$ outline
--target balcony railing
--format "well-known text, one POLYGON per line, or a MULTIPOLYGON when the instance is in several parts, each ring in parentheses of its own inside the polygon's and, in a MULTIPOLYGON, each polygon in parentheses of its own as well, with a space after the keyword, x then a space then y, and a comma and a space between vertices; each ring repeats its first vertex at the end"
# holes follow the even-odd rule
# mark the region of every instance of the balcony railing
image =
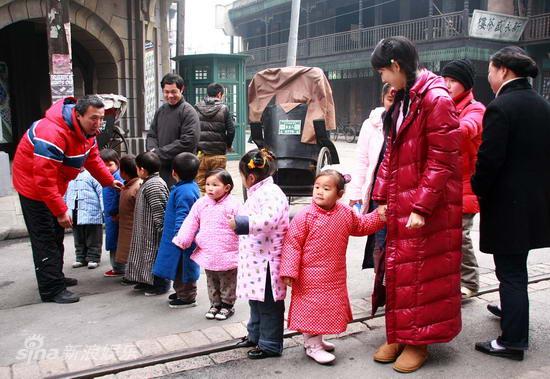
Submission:
MULTIPOLYGON (((392 36, 401 35, 406 37, 415 42, 446 40, 468 35, 467 24, 465 20, 466 14, 461 11, 436 16, 354 30, 305 39, 298 41, 297 58, 310 58, 333 55, 361 50, 372 49, 381 39, 392 36)), ((255 48, 245 52, 253 57, 252 65, 280 62, 286 60, 287 48, 287 43, 268 46, 267 48, 255 48)), ((523 41, 534 41, 550 38, 550 14, 544 14, 531 17, 524 33, 523 41)))
POLYGON ((524 40, 529 41, 546 39, 550 39, 550 13, 545 13, 547 14, 543 14, 530 17, 529 21, 526 27, 523 37, 524 40))
MULTIPOLYGON (((455 12, 429 18, 424 18, 372 27, 315 37, 298 41, 297 58, 307 58, 330 55, 372 48, 382 39, 390 36, 403 35, 415 42, 448 39, 464 34, 463 12, 455 12)), ((287 53, 287 43, 270 46, 266 48, 249 49, 246 53, 252 56, 255 64, 284 61, 287 53)))

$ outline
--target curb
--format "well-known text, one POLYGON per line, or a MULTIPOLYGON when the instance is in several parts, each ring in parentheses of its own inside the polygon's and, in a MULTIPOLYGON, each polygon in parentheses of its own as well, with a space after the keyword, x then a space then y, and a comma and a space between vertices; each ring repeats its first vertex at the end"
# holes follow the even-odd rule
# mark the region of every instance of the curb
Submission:
POLYGON ((15 239, 18 239, 28 237, 28 232, 25 226, 14 226, 14 227, 4 228, 0 228, 0 241, 15 239))

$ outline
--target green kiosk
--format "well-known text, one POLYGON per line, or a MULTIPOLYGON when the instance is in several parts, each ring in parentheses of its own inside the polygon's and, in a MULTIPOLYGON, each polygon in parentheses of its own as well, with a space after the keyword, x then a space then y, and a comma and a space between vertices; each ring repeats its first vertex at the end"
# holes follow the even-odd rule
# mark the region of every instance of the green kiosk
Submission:
POLYGON ((176 61, 179 74, 185 79, 185 96, 187 101, 194 105, 206 95, 208 83, 217 82, 225 87, 225 102, 235 117, 235 138, 233 143, 234 153, 228 154, 228 159, 237 160, 245 153, 245 129, 247 121, 246 82, 244 65, 247 55, 239 54, 201 54, 193 55, 178 56, 171 59, 176 61))

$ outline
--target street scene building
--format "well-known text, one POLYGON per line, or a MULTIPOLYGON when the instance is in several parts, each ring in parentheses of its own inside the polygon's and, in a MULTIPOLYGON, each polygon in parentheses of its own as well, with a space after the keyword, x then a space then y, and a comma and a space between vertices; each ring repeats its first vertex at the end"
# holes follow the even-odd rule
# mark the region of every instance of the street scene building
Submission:
MULTIPOLYGON (((468 58, 474 62, 477 73, 474 91, 478 99, 486 104, 494 97, 486 81, 489 56, 497 50, 509 44, 520 44, 535 58, 543 73, 535 80, 534 87, 550 100, 550 2, 542 0, 515 1, 511 0, 420 0, 416 1, 354 0, 331 1, 319 0, 302 0, 301 5, 297 65, 322 67, 331 83, 335 102, 337 119, 359 126, 374 107, 378 106, 381 83, 379 76, 370 66, 370 53, 381 38, 398 35, 406 36, 418 46, 421 62, 427 68, 437 73, 448 62, 454 59, 468 58)), ((236 34, 243 38, 244 53, 250 55, 247 64, 247 75, 249 79, 257 72, 265 68, 283 66, 286 58, 291 6, 291 0, 241 0, 234 2, 228 13, 236 34)))
MULTIPOLYGON (((55 28, 60 32, 66 30, 68 45, 62 53, 69 57, 68 73, 73 77, 63 87, 62 95, 73 94, 77 97, 91 93, 107 94, 112 93, 124 96, 128 99, 128 109, 121 126, 127 133, 128 150, 136 152, 144 149, 143 133, 147 130, 161 98, 159 83, 163 75, 172 70, 170 58, 183 51, 183 17, 184 1, 152 0, 63 0, 67 7, 63 27, 55 28)), ((33 121, 40 119, 51 103, 53 94, 49 74, 49 65, 57 52, 48 50, 47 20, 49 5, 54 2, 43 0, 9 0, 0 2, 0 109, 1 119, 0 150, 13 154, 18 141, 33 121)), ((62 65, 64 60, 57 60, 55 64, 62 65)))

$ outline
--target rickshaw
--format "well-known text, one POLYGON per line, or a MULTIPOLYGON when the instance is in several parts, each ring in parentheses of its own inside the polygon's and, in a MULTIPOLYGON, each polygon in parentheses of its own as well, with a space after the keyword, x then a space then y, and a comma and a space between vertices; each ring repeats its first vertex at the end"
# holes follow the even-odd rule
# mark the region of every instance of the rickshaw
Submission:
POLYGON ((97 137, 98 146, 100 149, 109 148, 116 150, 121 155, 128 153, 128 146, 125 139, 126 131, 120 127, 120 120, 125 113, 126 112, 128 100, 124 96, 113 94, 99 94, 98 96, 103 100, 105 112, 104 124, 99 135, 97 137))
POLYGON ((319 67, 298 67, 271 68, 258 72, 253 78, 249 86, 249 117, 252 140, 258 148, 267 147, 276 155, 278 169, 274 176, 274 181, 289 198, 311 196, 315 177, 325 166, 339 163, 339 158, 335 147, 328 137, 327 130, 334 130, 336 126, 333 99, 329 82, 319 67))

